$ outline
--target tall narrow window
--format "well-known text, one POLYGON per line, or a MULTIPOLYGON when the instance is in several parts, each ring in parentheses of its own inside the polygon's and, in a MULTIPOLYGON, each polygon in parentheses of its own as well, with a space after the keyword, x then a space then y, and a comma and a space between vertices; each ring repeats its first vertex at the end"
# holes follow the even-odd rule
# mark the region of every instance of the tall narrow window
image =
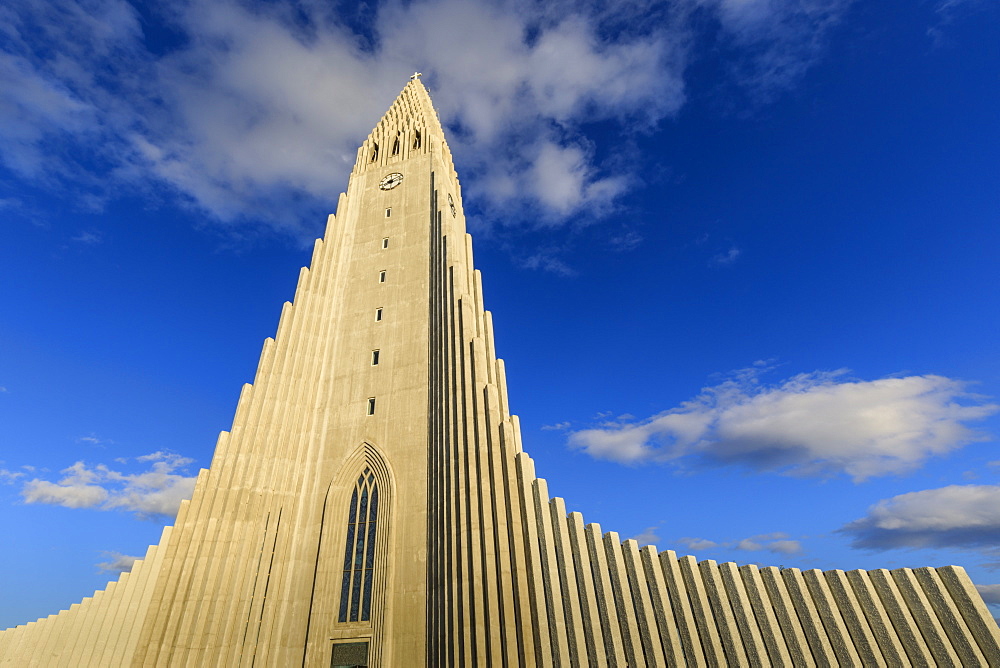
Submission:
POLYGON ((350 502, 339 614, 339 622, 369 621, 371 612, 371 598, 375 553, 375 544, 379 495, 377 483, 371 470, 367 466, 357 480, 350 502))
POLYGON ((369 397, 367 401, 367 415, 371 416, 375 414, 376 401, 375 397, 369 397))
POLYGON ((380 307, 376 309, 375 314, 375 321, 381 321, 383 316, 383 309, 380 307))
POLYGON ((385 272, 384 270, 379 272, 379 282, 383 284, 386 280, 386 270, 385 272))
POLYGON ((373 147, 371 155, 371 162, 375 162, 377 160, 379 151, 379 146, 377 142, 373 142, 373 147))
POLYGON ((398 132, 394 141, 392 149, 392 155, 398 155, 400 148, 400 137, 398 132))
POLYGON ((419 130, 416 129, 413 144, 414 149, 420 148, 421 144, 421 134, 419 130))
POLYGON ((391 213, 392 209, 390 208, 386 208, 385 211, 385 216, 386 218, 391 217, 391 213))
POLYGON ((379 364, 380 351, 377 349, 372 351, 371 358, 371 365, 374 366, 379 364))
POLYGON ((382 241, 382 249, 387 249, 389 245, 389 238, 383 238, 382 241))

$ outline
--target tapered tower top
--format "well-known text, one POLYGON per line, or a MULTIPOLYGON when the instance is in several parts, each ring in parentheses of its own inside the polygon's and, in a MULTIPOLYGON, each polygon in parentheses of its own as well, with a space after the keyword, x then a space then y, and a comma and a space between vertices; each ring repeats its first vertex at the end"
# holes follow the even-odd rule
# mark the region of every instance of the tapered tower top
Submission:
POLYGON ((439 119, 428 92, 420 79, 421 74, 415 71, 407 84, 359 149, 353 174, 360 174, 372 169, 380 170, 394 163, 419 154, 440 151, 447 165, 454 171, 454 165, 439 119))

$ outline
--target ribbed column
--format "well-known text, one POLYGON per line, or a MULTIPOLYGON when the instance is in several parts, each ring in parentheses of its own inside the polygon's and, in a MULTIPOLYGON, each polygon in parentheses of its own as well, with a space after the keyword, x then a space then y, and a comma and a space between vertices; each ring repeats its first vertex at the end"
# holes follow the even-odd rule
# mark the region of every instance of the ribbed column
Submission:
POLYGON ((550 499, 545 479, 536 478, 533 487, 533 498, 538 526, 539 549, 542 567, 542 585, 545 595, 551 644, 554 662, 560 666, 571 666, 573 659, 564 607, 565 601, 561 588, 558 563, 551 517, 548 506, 550 499))
POLYGON ((637 666, 646 664, 642 642, 633 601, 633 596, 622 553, 621 542, 617 533, 608 532, 604 534, 603 541, 608 563, 612 591, 615 601, 625 654, 629 666, 637 666))
POLYGON ((587 543, 583 518, 580 513, 574 512, 565 517, 575 576, 577 593, 580 603, 582 622, 580 627, 586 646, 591 666, 601 667, 607 666, 609 657, 604 645, 605 633, 603 628, 600 609, 601 605, 596 596, 596 584, 587 543))
POLYGON ((936 659, 922 636, 916 621, 898 588, 888 571, 880 569, 865 572, 865 578, 855 575, 857 579, 868 579, 886 611, 894 629, 910 662, 915 666, 936 666, 936 659))
POLYGON ((640 559, 637 542, 631 538, 623 542, 621 546, 622 554, 631 592, 639 634, 647 664, 651 666, 662 666, 667 664, 650 594, 650 587, 640 559))
POLYGON ((752 613, 746 613, 756 621, 771 664, 777 668, 791 668, 801 666, 813 665, 811 656, 804 647, 804 639, 801 635, 801 630, 797 628, 790 633, 788 639, 783 639, 783 632, 778 620, 777 610, 784 608, 784 617, 788 617, 787 602, 783 600, 772 602, 759 571, 755 565, 747 565, 738 568, 752 613))
POLYGON ((989 666, 993 668, 1000 666, 1000 627, 996 624, 978 592, 962 567, 949 566, 935 569, 966 622, 972 634, 983 651, 989 666))
POLYGON ((721 579, 733 612, 737 628, 750 665, 757 666, 768 666, 772 665, 745 587, 735 564, 730 562, 717 565, 718 573, 721 579))
POLYGON ((521 516, 527 568, 529 574, 527 595, 530 601, 532 626, 525 631, 531 635, 535 658, 539 666, 550 666, 555 665, 549 613, 545 593, 545 580, 542 564, 543 560, 539 537, 539 526, 534 499, 534 487, 535 473, 532 460, 526 453, 522 452, 516 456, 517 476, 519 484, 518 497, 521 516))
POLYGON ((701 640, 696 619, 675 551, 666 550, 659 554, 659 562, 680 642, 683 648, 686 665, 694 667, 700 667, 709 665, 701 640))
POLYGON ((961 661, 957 653, 948 641, 947 636, 929 601, 917 582, 912 570, 907 568, 894 569, 890 574, 908 608, 913 615, 915 621, 938 666, 962 666, 961 661))

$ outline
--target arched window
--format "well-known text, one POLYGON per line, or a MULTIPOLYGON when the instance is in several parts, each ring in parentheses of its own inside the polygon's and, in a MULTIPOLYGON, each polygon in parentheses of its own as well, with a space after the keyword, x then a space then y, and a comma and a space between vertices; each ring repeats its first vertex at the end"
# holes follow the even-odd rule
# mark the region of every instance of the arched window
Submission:
POLYGON ((397 132, 397 135, 394 141, 392 149, 392 155, 394 156, 399 154, 400 146, 400 133, 397 132))
POLYGON ((416 149, 420 148, 421 144, 421 134, 419 130, 415 130, 415 134, 413 144, 413 148, 416 149))
POLYGON ((372 142, 373 148, 370 161, 375 162, 378 158, 379 150, 379 146, 377 142, 372 142))
POLYGON ((339 614, 339 622, 369 621, 371 612, 372 584, 375 559, 375 545, 379 494, 374 475, 367 466, 357 481, 351 498, 348 522, 339 614))

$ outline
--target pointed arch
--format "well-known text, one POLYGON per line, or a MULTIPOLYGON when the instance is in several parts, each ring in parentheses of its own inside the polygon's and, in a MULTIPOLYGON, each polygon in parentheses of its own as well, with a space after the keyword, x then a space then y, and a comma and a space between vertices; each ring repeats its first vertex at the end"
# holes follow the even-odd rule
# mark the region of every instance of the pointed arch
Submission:
POLYGON ((381 638, 384 631, 386 584, 389 574, 389 547, 393 530, 392 520, 395 491, 394 476, 383 452, 370 442, 362 442, 342 461, 328 486, 321 514, 320 529, 316 545, 316 559, 310 603, 305 656, 324 651, 326 641, 335 628, 352 629, 349 635, 370 638, 372 665, 378 665, 377 657, 381 655, 381 638))

